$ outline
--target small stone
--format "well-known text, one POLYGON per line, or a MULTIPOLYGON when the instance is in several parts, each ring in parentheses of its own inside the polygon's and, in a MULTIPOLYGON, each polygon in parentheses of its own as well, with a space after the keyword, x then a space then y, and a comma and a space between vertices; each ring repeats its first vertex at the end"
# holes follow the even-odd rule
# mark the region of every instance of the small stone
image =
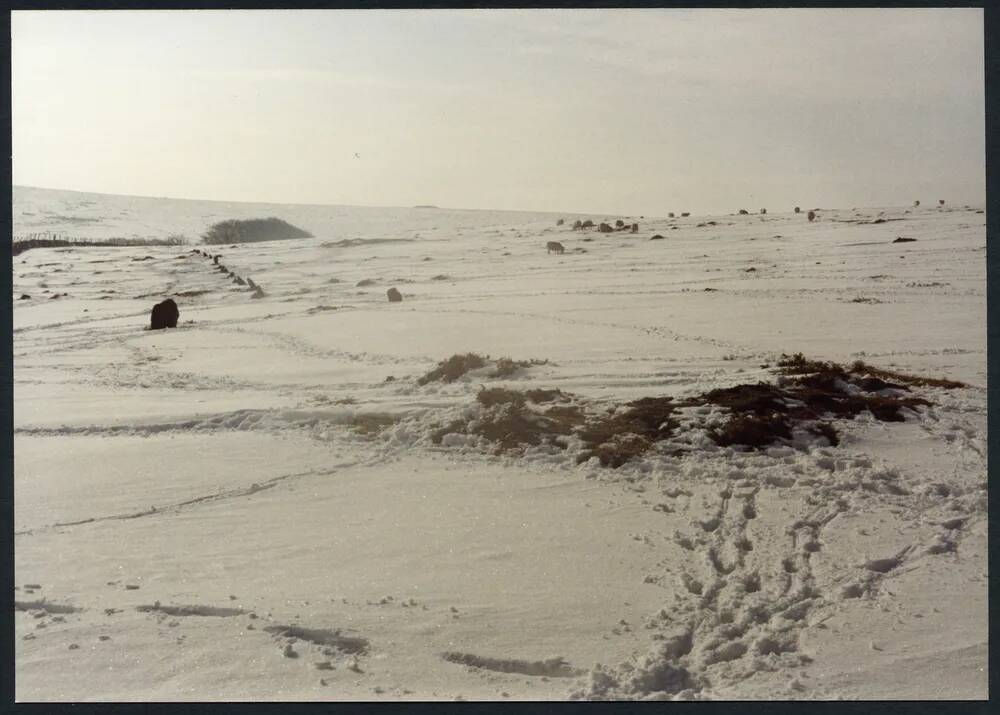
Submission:
POLYGON ((69 650, 75 650, 80 648, 79 644, 74 643, 70 643, 68 647, 69 650))

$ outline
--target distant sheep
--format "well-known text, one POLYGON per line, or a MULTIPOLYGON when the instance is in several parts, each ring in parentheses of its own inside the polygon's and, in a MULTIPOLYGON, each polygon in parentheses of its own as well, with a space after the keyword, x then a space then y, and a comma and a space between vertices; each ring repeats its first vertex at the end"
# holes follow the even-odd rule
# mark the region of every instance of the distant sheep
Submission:
POLYGON ((681 215, 681 217, 688 217, 690 216, 690 212, 682 212, 681 215))
POLYGON ((941 206, 945 205, 945 200, 942 199, 938 201, 939 205, 941 206))
POLYGON ((738 215, 749 215, 749 213, 748 211, 744 209, 740 209, 738 213, 740 214, 738 215))
POLYGON ((913 204, 914 208, 918 207, 920 206, 920 202, 919 200, 915 200, 913 204))
POLYGON ((179 315, 179 311, 175 302, 171 299, 167 299, 162 302, 155 305, 151 312, 151 317, 150 330, 156 330, 170 328, 176 328, 179 315))
POLYGON ((624 221, 620 219, 617 219, 615 223, 616 228, 622 229, 625 225, 624 221))
POLYGON ((767 211, 766 208, 761 208, 760 210, 760 214, 762 215, 766 215, 767 211))
POLYGON ((675 214, 673 212, 669 212, 671 213, 668 213, 668 218, 675 218, 675 214))
POLYGON ((565 249, 561 243, 552 241, 546 243, 547 253, 555 252, 559 254, 563 254, 565 249))
POLYGON ((807 215, 808 220, 811 222, 816 218, 816 214, 814 211, 810 210, 807 215))
POLYGON ((794 213, 798 214, 801 212, 801 208, 798 206, 797 205, 794 209, 794 213))
POLYGON ((598 230, 603 233, 608 233, 613 232, 613 228, 609 224, 602 222, 600 225, 598 230))
POLYGON ((558 226, 562 226, 564 223, 564 219, 560 218, 557 222, 556 225, 558 226))
POLYGON ((581 228, 585 229, 589 228, 593 228, 595 224, 592 220, 588 219, 589 220, 586 220, 581 224, 581 228))

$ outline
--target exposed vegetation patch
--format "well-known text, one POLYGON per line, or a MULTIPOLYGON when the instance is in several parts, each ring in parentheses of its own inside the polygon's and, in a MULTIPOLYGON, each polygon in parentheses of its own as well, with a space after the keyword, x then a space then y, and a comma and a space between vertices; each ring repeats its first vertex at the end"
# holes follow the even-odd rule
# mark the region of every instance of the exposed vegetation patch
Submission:
POLYGON ((540 390, 520 391, 503 388, 490 388, 479 391, 477 401, 483 408, 478 418, 466 421, 456 420, 436 431, 431 438, 433 443, 441 444, 445 435, 450 433, 472 435, 484 438, 495 446, 496 453, 530 446, 537 446, 544 443, 566 448, 566 443, 560 439, 568 436, 585 421, 585 414, 578 405, 568 404, 572 398, 558 390, 540 390), (554 401, 562 404, 551 405, 554 401))
POLYGON ((376 434, 398 422, 398 417, 389 414, 381 413, 372 413, 368 414, 358 414, 352 417, 348 424, 360 435, 369 436, 376 434))
MULTIPOLYGON (((433 370, 418 379, 418 385, 425 385, 434 381, 453 382, 471 371, 485 367, 490 360, 489 356, 483 356, 473 353, 454 355, 442 362, 433 370)), ((508 357, 502 357, 495 361, 495 368, 487 377, 492 378, 504 378, 513 376, 521 369, 547 364, 549 360, 514 360, 508 357)))
POLYGON ((472 370, 481 368, 486 365, 486 358, 474 353, 456 354, 439 364, 437 368, 429 372, 417 380, 418 385, 425 385, 433 381, 453 382, 472 370))
MULTIPOLYGON (((902 409, 914 409, 932 404, 924 398, 901 394, 909 391, 909 385, 961 386, 957 383, 903 375, 873 368, 858 361, 848 368, 831 362, 807 360, 800 353, 793 356, 783 355, 777 365, 778 372, 789 378, 782 387, 762 382, 755 385, 744 385, 708 392, 701 398, 706 402, 727 408, 732 414, 724 424, 709 430, 709 435, 719 446, 740 445, 761 448, 781 440, 791 439, 794 429, 799 428, 825 438, 833 445, 839 444, 839 437, 829 418, 853 418, 866 411, 881 421, 901 422, 905 420, 902 409)), ((687 404, 699 404, 698 398, 693 398, 687 404)))
POLYGON ((522 675, 556 677, 574 677, 582 675, 585 671, 573 667, 561 657, 556 657, 541 661, 531 661, 519 659, 501 659, 474 655, 469 653, 445 652, 441 657, 448 662, 504 673, 517 673, 522 675))
POLYGON ((177 617, 197 616, 204 617, 232 617, 242 615, 244 611, 238 608, 230 608, 199 605, 167 606, 157 602, 152 605, 140 605, 135 608, 140 612, 155 612, 177 617))
POLYGON ((183 245, 187 240, 179 236, 172 236, 167 238, 158 239, 154 238, 112 238, 101 240, 75 239, 32 238, 12 241, 12 255, 16 256, 32 248, 91 247, 137 247, 170 246, 183 245))
POLYGON ((520 369, 535 366, 547 364, 549 360, 540 360, 516 361, 508 357, 502 357, 496 361, 496 368, 490 377, 499 378, 509 377, 517 373, 520 369))
POLYGON ((202 236, 203 243, 211 245, 244 243, 305 238, 311 238, 312 234, 276 217, 262 219, 232 220, 218 222, 212 225, 202 236))
POLYGON ((610 415, 589 422, 581 431, 580 435, 587 447, 577 458, 577 462, 583 462, 597 456, 602 466, 616 468, 651 448, 655 442, 669 437, 680 424, 673 416, 676 406, 670 397, 646 397, 627 404, 627 409, 616 411, 610 415))
POLYGON ((575 459, 579 464, 596 457, 602 467, 617 468, 643 455, 679 431, 678 409, 711 406, 725 409, 724 421, 695 424, 694 429, 704 429, 711 440, 720 446, 742 446, 757 449, 810 434, 836 447, 840 441, 834 419, 852 419, 867 411, 878 421, 905 422, 905 411, 933 404, 923 397, 910 394, 910 387, 937 387, 949 389, 965 386, 958 381, 914 376, 873 367, 859 361, 848 366, 796 356, 783 355, 774 369, 783 377, 778 384, 759 382, 712 390, 685 399, 646 397, 596 413, 585 401, 556 389, 515 390, 503 387, 486 388, 477 393, 480 414, 453 421, 432 434, 432 443, 443 444, 445 435, 456 434, 482 437, 494 447, 496 453, 549 443, 566 450, 574 439, 583 444, 575 459))
POLYGON ((349 654, 363 654, 367 652, 370 643, 367 639, 360 637, 345 636, 338 630, 315 628, 309 628, 293 625, 278 625, 265 627, 264 631, 279 637, 293 638, 309 642, 319 646, 327 646, 349 654))

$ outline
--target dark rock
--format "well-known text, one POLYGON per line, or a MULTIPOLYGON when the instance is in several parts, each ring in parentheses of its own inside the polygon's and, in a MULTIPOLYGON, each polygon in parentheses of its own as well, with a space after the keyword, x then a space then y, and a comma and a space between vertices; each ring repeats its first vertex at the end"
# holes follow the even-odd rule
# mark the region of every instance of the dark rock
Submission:
POLYGON ((171 299, 166 300, 154 306, 151 313, 151 320, 150 329, 155 330, 167 328, 175 328, 177 324, 179 313, 176 303, 171 299))
POLYGON ((801 212, 801 208, 797 206, 794 209, 794 213, 796 213, 797 214, 801 212))
POLYGON ((389 302, 402 302, 402 296, 398 290, 394 287, 387 290, 387 295, 389 302))
POLYGON ((914 242, 918 239, 907 237, 898 237, 891 243, 897 243, 914 242))
POLYGON ((668 214, 668 218, 675 218, 675 214, 673 212, 669 212, 668 214))
POLYGON ((767 211, 766 208, 761 208, 760 210, 760 214, 762 215, 766 215, 767 211))
POLYGON ((740 209, 738 213, 740 214, 738 215, 749 215, 749 213, 748 211, 744 209, 740 209))
POLYGON ((593 228, 595 224, 592 220, 589 219, 584 221, 581 225, 581 228, 593 228))
POLYGON ((582 223, 580 220, 576 220, 573 226, 573 230, 580 230, 582 227, 582 223))
POLYGON ((681 215, 681 217, 688 217, 690 216, 690 212, 682 212, 681 215))
POLYGON ((810 210, 807 215, 808 220, 811 222, 816 218, 816 214, 814 211, 810 210))
POLYGON ((637 233, 638 231, 638 223, 633 223, 631 227, 631 233, 637 233))
POLYGON ((599 231, 603 233, 608 233, 613 232, 613 228, 608 224, 602 222, 599 226, 599 231))
POLYGON ((559 226, 560 226, 564 224, 564 219, 558 219, 556 225, 559 226))
POLYGON ((653 236, 648 240, 663 240, 664 238, 665 237, 659 234, 657 234, 653 236))

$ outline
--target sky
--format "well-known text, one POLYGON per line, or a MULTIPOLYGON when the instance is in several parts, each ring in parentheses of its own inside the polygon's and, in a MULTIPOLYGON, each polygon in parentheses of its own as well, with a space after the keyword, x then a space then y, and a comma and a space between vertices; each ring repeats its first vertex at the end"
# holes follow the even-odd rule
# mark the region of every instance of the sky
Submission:
POLYGON ((606 10, 36 11, 12 13, 13 176, 17 185, 136 195, 235 201, 501 209, 663 215, 670 211, 716 212, 903 205, 913 202, 985 203, 984 47, 982 9, 606 10))

